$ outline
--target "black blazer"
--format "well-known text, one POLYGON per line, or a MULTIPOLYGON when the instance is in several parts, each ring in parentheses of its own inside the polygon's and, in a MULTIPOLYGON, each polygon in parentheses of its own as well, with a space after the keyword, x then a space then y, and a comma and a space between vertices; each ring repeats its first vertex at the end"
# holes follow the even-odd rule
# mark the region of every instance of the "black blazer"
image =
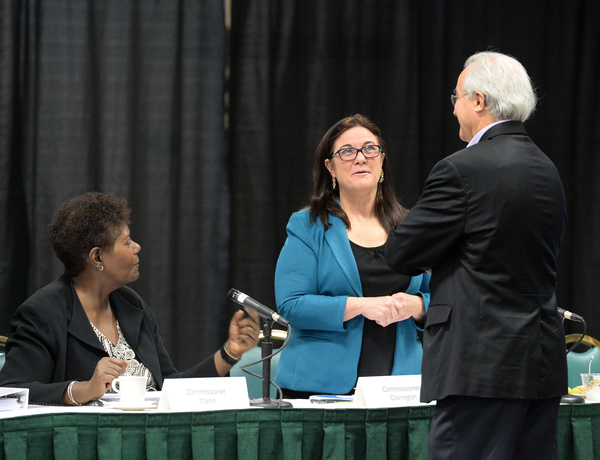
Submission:
MULTIPOLYGON (((66 274, 57 280, 37 291, 18 308, 11 321, 12 333, 6 344, 6 362, 0 374, 0 385, 30 388, 30 402, 61 404, 64 391, 72 380, 90 380, 98 362, 103 357, 108 356, 92 328, 77 295, 71 280, 66 274)), ((110 294, 110 303, 124 335, 139 361, 143 362, 152 372, 160 388, 165 378, 218 376, 212 356, 189 370, 181 373, 176 370, 163 344, 154 315, 138 294, 128 287, 123 287, 110 294)))
POLYGON ((564 332, 555 297, 557 259, 565 227, 566 209, 564 193, 558 171, 550 160, 528 137, 521 122, 510 121, 491 127, 477 144, 455 153, 436 164, 426 182, 422 196, 403 222, 391 230, 385 247, 387 263, 396 271, 411 276, 432 267, 431 298, 425 326, 421 400, 426 402, 454 395, 485 397, 539 399, 564 395, 567 391, 567 374, 564 332))

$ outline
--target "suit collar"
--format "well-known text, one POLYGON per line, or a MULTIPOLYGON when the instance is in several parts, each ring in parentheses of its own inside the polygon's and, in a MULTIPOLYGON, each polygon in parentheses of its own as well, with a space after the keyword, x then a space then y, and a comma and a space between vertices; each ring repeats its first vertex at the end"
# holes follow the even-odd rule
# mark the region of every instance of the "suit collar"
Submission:
POLYGON ((480 140, 480 142, 491 139, 497 136, 502 135, 523 135, 527 136, 527 133, 525 129, 524 124, 520 121, 511 120, 507 122, 495 125, 489 129, 485 132, 480 140))
POLYGON ((135 349, 137 345, 143 319, 143 310, 128 299, 133 299, 133 290, 123 287, 110 294, 110 301, 115 315, 119 322, 121 328, 130 346, 135 349))

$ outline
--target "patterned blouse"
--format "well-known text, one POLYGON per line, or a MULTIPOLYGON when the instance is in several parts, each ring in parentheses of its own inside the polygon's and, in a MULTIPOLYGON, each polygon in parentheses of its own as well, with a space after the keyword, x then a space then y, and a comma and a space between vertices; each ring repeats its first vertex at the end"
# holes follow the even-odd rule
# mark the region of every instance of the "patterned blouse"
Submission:
MULTIPOLYGON (((90 322, 91 325, 103 347, 110 357, 130 361, 129 367, 128 365, 123 375, 146 376, 147 380, 146 389, 150 391, 156 390, 156 382, 152 373, 144 364, 137 360, 134 350, 130 346, 122 333, 118 320, 117 321, 117 329, 119 338, 117 344, 113 345, 109 339, 107 338, 90 322)), ((109 392, 115 392, 110 388, 109 392)))

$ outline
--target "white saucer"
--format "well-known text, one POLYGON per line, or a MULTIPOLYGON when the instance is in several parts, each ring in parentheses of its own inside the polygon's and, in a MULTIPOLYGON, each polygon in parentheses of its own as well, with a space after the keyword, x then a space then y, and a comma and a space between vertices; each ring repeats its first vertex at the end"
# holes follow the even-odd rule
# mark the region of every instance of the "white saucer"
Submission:
POLYGON ((105 402, 103 407, 122 410, 127 411, 141 411, 149 409, 156 409, 157 407, 154 401, 146 401, 139 404, 134 405, 126 404, 120 402, 116 402, 112 403, 105 402))

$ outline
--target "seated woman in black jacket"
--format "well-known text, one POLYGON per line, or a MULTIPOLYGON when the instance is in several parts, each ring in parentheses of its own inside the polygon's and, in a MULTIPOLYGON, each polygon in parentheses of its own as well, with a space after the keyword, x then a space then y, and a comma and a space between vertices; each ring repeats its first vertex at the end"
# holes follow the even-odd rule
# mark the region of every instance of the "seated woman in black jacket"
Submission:
POLYGON ((130 210, 125 199, 94 192, 77 197, 63 204, 53 218, 48 230, 53 249, 65 266, 65 274, 35 293, 18 308, 12 319, 12 334, 7 343, 6 362, 0 374, 0 385, 29 388, 31 402, 77 405, 102 397, 118 375, 146 375, 148 389, 161 389, 164 378, 225 376, 242 354, 258 344, 259 316, 249 310, 247 318, 240 309, 230 321, 228 341, 214 355, 185 372, 177 372, 163 344, 154 315, 139 295, 125 285, 138 279, 140 245, 131 240, 128 226, 130 210))

